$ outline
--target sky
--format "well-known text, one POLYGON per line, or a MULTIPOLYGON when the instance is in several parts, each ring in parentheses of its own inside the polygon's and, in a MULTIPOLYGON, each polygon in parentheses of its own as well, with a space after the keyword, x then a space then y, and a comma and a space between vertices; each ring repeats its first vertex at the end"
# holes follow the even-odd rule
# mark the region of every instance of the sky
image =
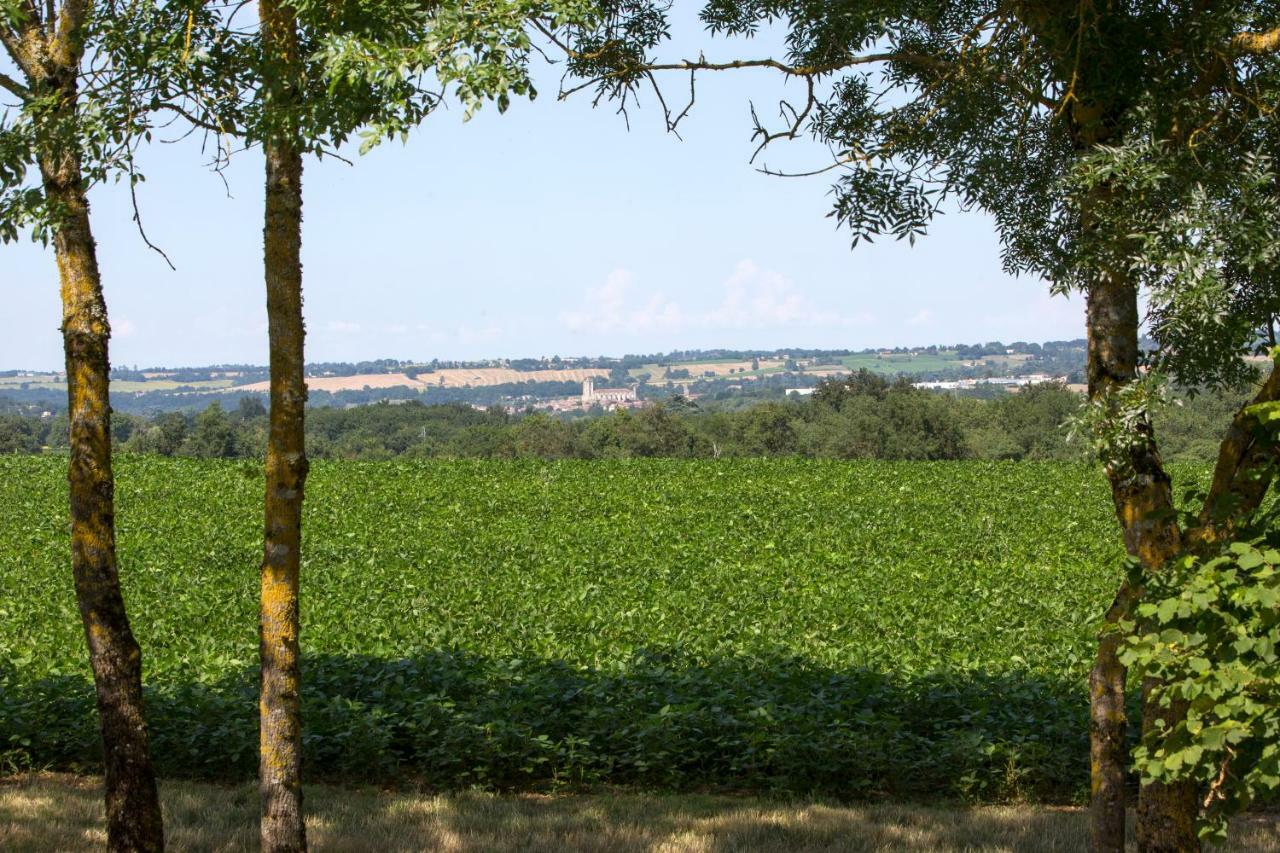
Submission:
MULTIPOLYGON (((430 116, 406 144, 386 143, 365 155, 344 151, 353 163, 309 160, 304 177, 304 283, 308 361, 410 360, 612 355, 688 349, 860 348, 1083 337, 1083 300, 1049 296, 1044 282, 1002 274, 997 236, 985 215, 952 211, 914 245, 890 240, 855 247, 830 217, 830 176, 779 179, 752 167, 750 104, 769 117, 781 96, 801 94, 766 70, 700 76, 697 102, 676 136, 669 134, 651 97, 625 121, 607 105, 594 109, 588 92, 557 102, 559 70, 542 66, 536 75, 540 98, 515 102, 504 116, 488 107, 466 124, 457 105, 430 116)), ((176 264, 175 272, 139 238, 126 189, 108 184, 91 191, 92 217, 113 330, 112 364, 145 367, 267 362, 261 250, 262 161, 256 150, 237 155, 221 182, 193 140, 153 144, 141 151, 139 200, 146 233, 176 264)), ((0 246, 0 368, 56 369, 62 364, 57 277, 51 250, 27 242, 0 246)), ((669 57, 693 56, 705 44, 709 58, 780 53, 775 33, 747 42, 708 41, 694 20, 680 20, 669 57)), ((827 151, 810 141, 776 143, 760 160, 771 167, 798 171, 827 163, 827 151)), ((687 77, 670 77, 663 86, 674 103, 687 89, 687 77)))

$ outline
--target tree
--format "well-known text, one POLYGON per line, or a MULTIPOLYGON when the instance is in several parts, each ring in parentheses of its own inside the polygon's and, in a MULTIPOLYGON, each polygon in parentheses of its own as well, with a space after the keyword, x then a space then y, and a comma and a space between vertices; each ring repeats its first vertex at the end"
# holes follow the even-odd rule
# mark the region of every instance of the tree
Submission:
POLYGON ((76 0, 42 3, 22 1, 0 5, 0 43, 18 76, 0 73, 0 88, 15 100, 16 109, 0 117, 0 238, 10 241, 28 227, 37 239, 53 245, 61 282, 62 326, 68 388, 70 513, 72 571, 94 679, 104 749, 108 847, 113 850, 162 850, 162 819, 149 752, 141 682, 141 651, 130 629, 121 588, 115 545, 111 415, 108 390, 110 329, 89 213, 88 188, 112 176, 126 176, 132 187, 140 178, 133 166, 133 151, 149 129, 149 116, 179 90, 187 51, 199 47, 209 18, 200 4, 84 2, 76 0), (26 179, 33 165, 39 177, 34 185, 26 179))
POLYGON ((301 254, 303 156, 330 153, 363 128, 365 149, 385 138, 406 136, 443 98, 429 84, 453 86, 468 115, 491 99, 504 111, 512 94, 534 94, 526 68, 533 49, 527 29, 535 18, 555 27, 589 20, 593 7, 586 3, 528 0, 490 4, 423 4, 406 0, 362 0, 338 6, 313 0, 261 0, 257 32, 231 31, 214 56, 215 78, 225 95, 213 104, 182 114, 207 132, 233 132, 262 147, 265 161, 264 262, 270 354, 270 380, 260 610, 260 752, 261 840, 264 851, 306 850, 301 781, 302 752, 299 585, 302 511, 308 466, 305 437, 306 398, 301 254))
POLYGON ((795 430, 791 420, 794 410, 788 403, 762 403, 739 415, 735 437, 740 448, 749 455, 773 456, 789 454, 795 452, 796 440, 795 430))
POLYGON ((261 800, 261 849, 281 853, 306 850, 301 781, 302 756, 299 587, 303 493, 308 468, 304 428, 306 398, 301 255, 303 145, 302 128, 304 56, 294 9, 275 0, 259 2, 265 174, 264 264, 269 335, 270 401, 266 463, 265 526, 260 595, 260 730, 259 781, 261 800))
MULTIPOLYGON (((608 25, 564 46, 575 72, 624 102, 661 71, 700 72, 768 67, 805 84, 803 101, 782 106, 782 124, 771 128, 756 120, 757 153, 775 141, 810 133, 835 151, 835 161, 820 169, 837 175, 833 216, 850 229, 854 243, 886 235, 915 240, 948 198, 991 213, 1000 232, 1007 270, 1048 278, 1056 290, 1085 293, 1089 330, 1088 385, 1115 507, 1126 545, 1146 576, 1158 573, 1181 549, 1221 537, 1215 509, 1229 496, 1238 509, 1256 503, 1260 482, 1248 457, 1258 451, 1239 413, 1223 446, 1213 486, 1195 530, 1184 533, 1172 519, 1171 491, 1147 413, 1145 383, 1139 383, 1139 291, 1147 286, 1161 351, 1155 362, 1177 364, 1226 342, 1227 358, 1197 362, 1218 377, 1240 376, 1235 359, 1253 324, 1247 306, 1271 306, 1229 282, 1262 282, 1258 265, 1231 240, 1198 242, 1197 223, 1169 215, 1166 199, 1203 197, 1199 210, 1241 210, 1242 183, 1217 166, 1249 144, 1262 144, 1272 103, 1280 33, 1274 4, 1112 0, 1084 3, 883 0, 831 8, 787 0, 711 1, 702 16, 714 32, 751 35, 765 22, 784 21, 789 28, 788 56, 729 61, 655 61, 648 53, 667 36, 663 7, 620 3, 608 25), (1133 143, 1163 163, 1167 184, 1126 185, 1117 154, 1133 143), (1190 267, 1220 271, 1189 290, 1190 275, 1163 275, 1159 250, 1174 241, 1190 267), (1160 217, 1183 228, 1180 241, 1158 226, 1160 217), (1207 303, 1205 293, 1239 293, 1241 298, 1207 303), (1214 153, 1207 168, 1197 156, 1202 148, 1214 153), (1215 321, 1234 305, 1227 324, 1215 321)), ((1094 848, 1123 849, 1126 671, 1117 658, 1118 634, 1104 630, 1091 680, 1094 848)), ((1153 780, 1143 786, 1139 805, 1138 844, 1144 850, 1196 850, 1194 786, 1153 780)), ((1178 708, 1157 708, 1150 700, 1158 683, 1145 682, 1144 725, 1150 732, 1177 718, 1178 708)), ((1125 582, 1106 618, 1113 625, 1125 620, 1141 593, 1141 582, 1125 582)), ((1263 383, 1259 403, 1275 398, 1280 380, 1263 383)), ((688 112, 666 112, 671 128, 688 112)))
POLYGON ((177 411, 162 415, 156 419, 155 426, 150 435, 150 449, 164 456, 172 456, 178 454, 185 442, 188 429, 186 417, 177 411))
POLYGON ((236 416, 242 423, 266 417, 267 411, 260 397, 253 395, 245 395, 240 397, 237 403, 236 416))
POLYGON ((207 458, 232 458, 238 454, 237 438, 231 422, 219 403, 215 402, 211 404, 195 418, 194 427, 184 445, 184 452, 188 455, 207 458))

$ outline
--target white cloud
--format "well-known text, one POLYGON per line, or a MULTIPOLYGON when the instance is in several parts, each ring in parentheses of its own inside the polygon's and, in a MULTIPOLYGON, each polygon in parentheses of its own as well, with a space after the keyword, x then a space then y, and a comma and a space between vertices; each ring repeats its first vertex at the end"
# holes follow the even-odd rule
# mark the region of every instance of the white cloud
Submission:
POLYGON ((797 289, 791 280, 779 272, 761 268, 751 258, 738 261, 734 271, 724 283, 725 294, 719 306, 706 315, 704 324, 711 327, 836 326, 854 326, 873 322, 874 318, 865 312, 849 315, 819 309, 797 289))
POLYGON ((762 325, 791 325, 807 313, 804 301, 786 278, 777 272, 761 269, 750 259, 739 261, 733 273, 724 283, 724 296, 720 305, 706 316, 709 326, 740 327, 762 325))
POLYGON ((362 331, 362 326, 358 323, 346 321, 335 320, 327 323, 325 327, 326 331, 337 334, 354 334, 362 331))
POLYGON ((689 329, 759 328, 789 326, 849 326, 870 324, 875 319, 865 312, 849 315, 819 309, 783 274, 760 267, 749 258, 737 263, 733 272, 723 283, 723 296, 713 308, 703 311, 693 311, 670 299, 660 290, 647 295, 638 292, 636 277, 631 271, 620 268, 612 270, 601 287, 588 289, 580 306, 574 310, 562 312, 559 319, 573 332, 622 333, 634 334, 679 331, 689 329))
POLYGON ((912 326, 920 326, 931 325, 933 322, 933 313, 928 309, 922 309, 906 320, 907 325, 912 326))
POLYGON ((117 338, 127 338, 133 336, 136 332, 136 327, 134 323, 126 318, 121 318, 113 321, 111 324, 112 335, 117 338))
POLYGON ((580 307, 575 310, 561 313, 561 322, 572 331, 590 331, 610 333, 624 332, 632 334, 676 330, 685 327, 686 317, 679 305, 668 299, 661 290, 637 301, 630 299, 635 285, 635 275, 629 270, 618 268, 610 272, 602 286, 588 289, 580 307))

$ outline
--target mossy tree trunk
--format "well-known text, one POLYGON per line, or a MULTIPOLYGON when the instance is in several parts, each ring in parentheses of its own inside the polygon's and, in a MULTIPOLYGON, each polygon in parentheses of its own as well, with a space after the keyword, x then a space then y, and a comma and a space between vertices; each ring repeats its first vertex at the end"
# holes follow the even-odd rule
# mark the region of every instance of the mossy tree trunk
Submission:
MULTIPOLYGON (((1103 632, 1090 678, 1092 795, 1091 830, 1093 848, 1098 851, 1124 851, 1124 785, 1128 767, 1125 703, 1127 673, 1117 656, 1121 636, 1110 630, 1103 632)), ((1170 478, 1164 469, 1148 422, 1140 421, 1125 458, 1109 462, 1106 469, 1127 552, 1138 560, 1145 572, 1158 571, 1183 548, 1182 537, 1174 518, 1170 478)), ((1136 378, 1138 363, 1138 286, 1123 272, 1101 276, 1087 294, 1088 362, 1089 398, 1107 405, 1108 396, 1136 378)), ((1141 851, 1184 851, 1201 849, 1193 826, 1197 811, 1194 785, 1147 783, 1140 791, 1137 832, 1141 851)), ((1112 624, 1129 617, 1139 592, 1124 582, 1106 618, 1112 624)), ((1155 685, 1149 681, 1143 685, 1144 705, 1143 728, 1146 732, 1161 719, 1160 709, 1146 699, 1155 685)))
POLYGON ((60 280, 63 338, 68 392, 71 565, 78 608, 84 628, 93 676, 103 745, 108 850, 117 851, 162 851, 164 846, 162 815, 149 749, 143 702, 141 650, 131 630, 120 585, 116 551, 109 387, 109 323, 91 227, 76 118, 79 68, 83 53, 83 26, 90 9, 84 4, 48 9, 49 25, 44 27, 32 12, 21 22, 21 42, 5 41, 13 61, 23 71, 32 94, 50 98, 53 106, 40 114, 42 140, 37 156, 44 194, 50 210, 52 238, 60 280))
MULTIPOLYGON (((1108 611, 1089 678, 1091 791, 1090 812, 1091 849, 1097 853, 1123 853, 1125 848, 1126 784, 1129 768, 1126 705, 1128 672, 1117 656, 1123 639, 1114 626, 1130 617, 1142 591, 1123 581, 1108 611)), ((1136 422, 1120 458, 1106 460, 1106 473, 1127 553, 1139 561, 1144 572, 1158 571, 1183 548, 1181 533, 1173 514, 1171 481, 1163 466, 1150 422, 1144 418, 1136 422)), ((1086 293, 1087 373, 1089 400, 1117 415, 1115 395, 1138 377, 1139 333, 1138 281, 1127 269, 1098 269, 1086 293)), ((1141 851, 1200 850, 1193 825, 1197 810, 1193 787, 1147 784, 1141 788, 1137 834, 1141 851), (1154 831, 1157 825, 1175 826, 1174 841, 1161 840, 1166 833, 1154 831)), ((1068 114, 1076 153, 1083 155, 1118 139, 1117 117, 1124 115, 1130 104, 1110 91, 1105 81, 1082 82, 1068 114)), ((1092 190, 1081 211, 1081 240, 1129 240, 1127 234, 1108 234, 1099 220, 1099 210, 1107 206, 1114 189, 1105 183, 1092 190)), ((1153 706, 1144 706, 1144 730, 1152 724, 1153 706)), ((1063 11, 1060 23, 1071 24, 1076 15, 1063 11)), ((1070 47, 1076 42, 1059 37, 1056 43, 1070 47)))
POLYGON ((301 256, 302 192, 302 156, 293 129, 299 66, 297 24, 292 11, 274 0, 260 2, 264 64, 268 70, 268 103, 273 131, 264 142, 266 180, 265 191, 264 257, 270 352, 270 405, 266 471, 264 550, 261 568, 260 631, 260 740, 261 844, 267 853, 293 853, 306 850, 301 781, 302 759, 299 578, 304 486, 308 468, 304 442, 304 424, 306 400, 301 256))
POLYGON ((84 627, 94 679, 104 753, 108 846, 111 851, 158 851, 163 849, 162 817, 149 750, 143 700, 141 651, 131 631, 119 582, 114 525, 114 485, 110 423, 108 342, 110 333, 82 181, 73 157, 64 155, 41 167, 47 198, 59 207, 61 218, 53 238, 61 282, 69 422, 69 479, 72 569, 78 607, 84 627))

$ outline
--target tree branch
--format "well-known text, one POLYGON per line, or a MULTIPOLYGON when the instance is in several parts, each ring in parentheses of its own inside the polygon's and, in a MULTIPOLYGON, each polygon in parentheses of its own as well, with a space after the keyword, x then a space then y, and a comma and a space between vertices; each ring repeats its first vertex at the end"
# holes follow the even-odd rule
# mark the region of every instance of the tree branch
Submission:
POLYGON ((17 81, 0 71, 0 87, 8 91, 25 102, 30 96, 30 91, 24 86, 17 81))
POLYGON ((242 136, 244 131, 233 126, 229 128, 214 124, 193 114, 189 111, 171 102, 158 103, 155 108, 172 111, 195 127, 220 135, 242 136))
POLYGON ((1265 497, 1271 482, 1269 467, 1276 455, 1274 448, 1260 444, 1255 435, 1255 419, 1248 411, 1249 406, 1280 400, 1280 366, 1273 366, 1270 375, 1250 402, 1237 411, 1221 444, 1210 488, 1195 528, 1187 532, 1186 538, 1194 550, 1199 550, 1220 540, 1230 533, 1241 517, 1257 508, 1265 497))
POLYGON ((789 172, 771 169, 766 166, 757 167, 757 171, 768 176, 788 178, 804 178, 816 176, 838 169, 849 167, 858 162, 865 162, 866 158, 850 157, 836 157, 830 164, 803 172, 789 172))
MULTIPOLYGON (((63 0, 62 6, 57 25, 56 35, 49 40, 49 52, 55 64, 65 69, 77 69, 84 51, 83 29, 89 10, 88 0, 63 0)), ((53 25, 51 21, 49 25, 53 30, 53 25)))
POLYGON ((36 76, 33 61, 23 43, 22 37, 12 31, 6 26, 0 24, 0 43, 5 49, 14 63, 29 79, 36 76))
POLYGON ((1231 53, 1238 55, 1261 55, 1273 53, 1280 49, 1280 27, 1269 31, 1256 33, 1252 32, 1245 32, 1239 33, 1232 38, 1230 43, 1231 53))

